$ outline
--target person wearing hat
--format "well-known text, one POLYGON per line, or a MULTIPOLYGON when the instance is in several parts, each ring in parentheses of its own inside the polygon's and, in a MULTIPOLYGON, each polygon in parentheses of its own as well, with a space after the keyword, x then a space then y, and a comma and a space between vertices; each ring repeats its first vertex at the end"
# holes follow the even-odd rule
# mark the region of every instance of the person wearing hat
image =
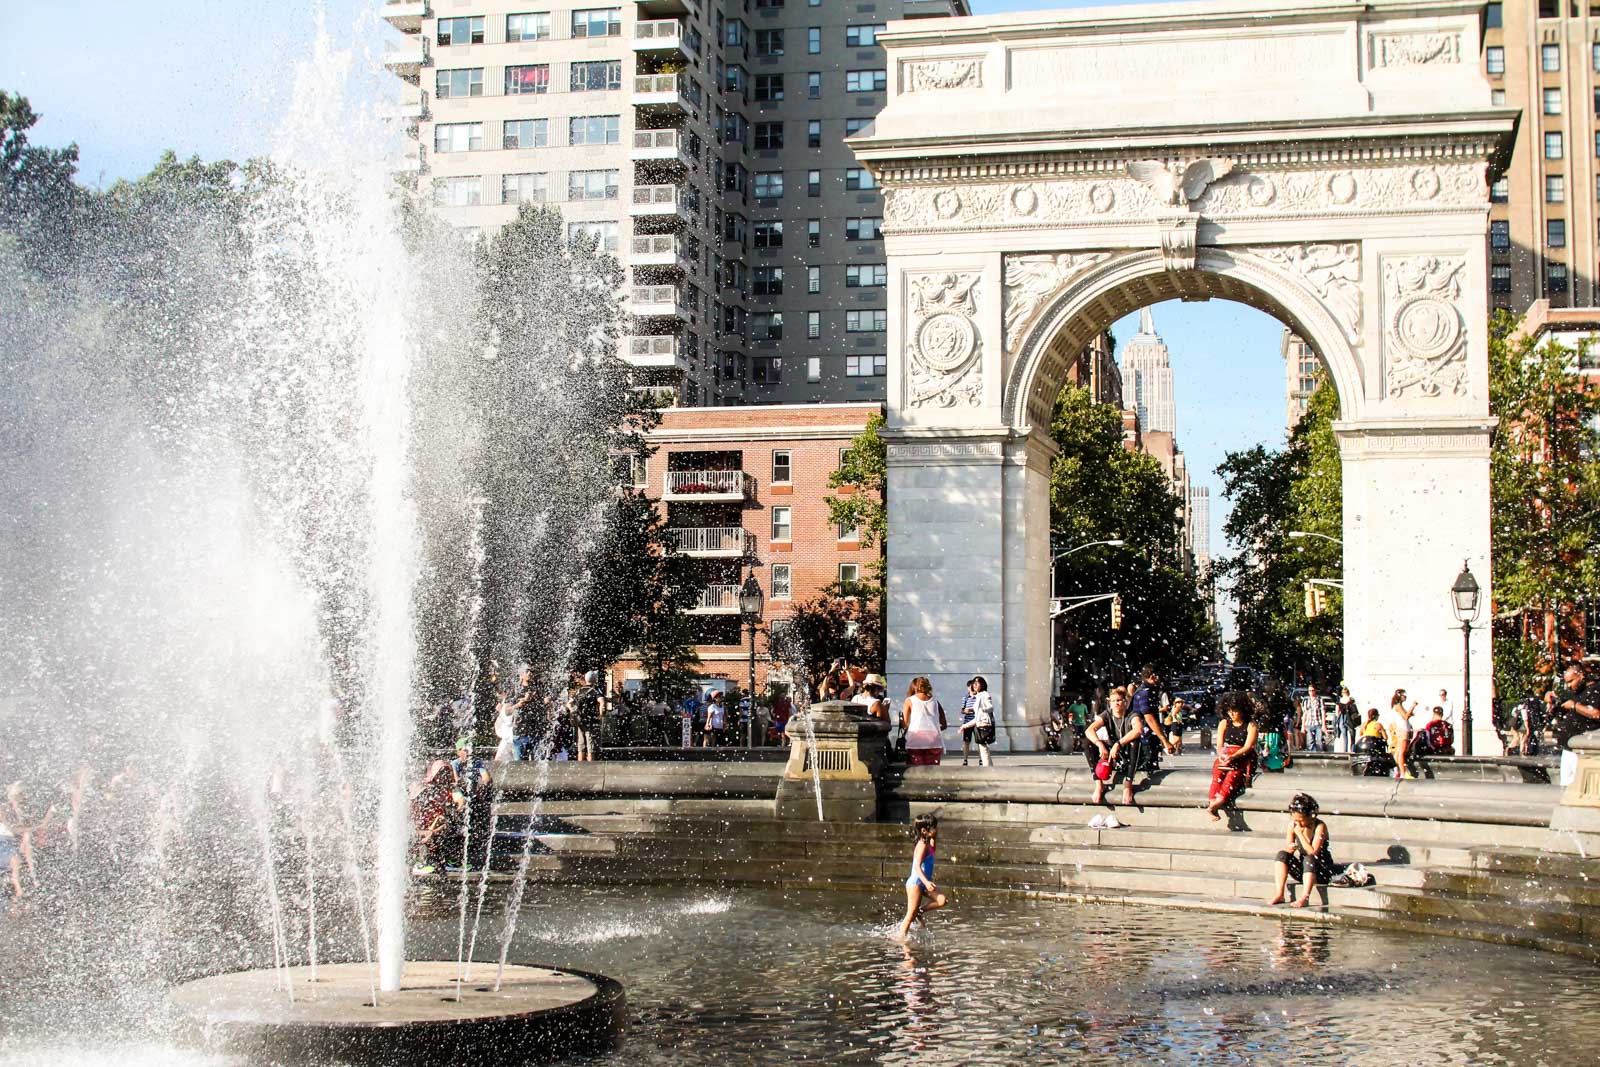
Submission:
POLYGON ((963 705, 961 732, 963 748, 963 766, 968 765, 970 746, 977 746, 980 766, 992 766, 989 748, 995 737, 993 697, 988 692, 986 680, 981 676, 974 676, 967 684, 968 693, 963 705))
POLYGON ((865 677, 859 690, 852 699, 852 703, 863 708, 866 715, 873 718, 888 721, 888 706, 885 698, 886 680, 881 674, 869 673, 865 677))

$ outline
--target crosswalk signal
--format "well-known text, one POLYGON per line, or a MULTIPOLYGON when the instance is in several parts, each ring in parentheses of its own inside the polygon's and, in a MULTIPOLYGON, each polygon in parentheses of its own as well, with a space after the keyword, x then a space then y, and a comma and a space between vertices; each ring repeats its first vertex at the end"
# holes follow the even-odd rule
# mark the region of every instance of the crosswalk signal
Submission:
POLYGON ((1111 599, 1111 629, 1116 630, 1120 630, 1122 625, 1122 602, 1119 594, 1111 599))

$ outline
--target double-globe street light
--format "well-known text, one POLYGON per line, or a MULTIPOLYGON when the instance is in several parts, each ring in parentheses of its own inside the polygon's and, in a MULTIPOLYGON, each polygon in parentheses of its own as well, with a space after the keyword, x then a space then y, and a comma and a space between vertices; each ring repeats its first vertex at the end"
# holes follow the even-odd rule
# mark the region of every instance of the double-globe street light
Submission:
POLYGON ((1464 646, 1463 655, 1463 706, 1461 720, 1462 742, 1462 756, 1472 756, 1472 735, 1470 681, 1470 636, 1473 622, 1477 619, 1481 605, 1481 589, 1465 560, 1462 569, 1451 588, 1452 606, 1457 619, 1461 622, 1464 646))
POLYGON ((1049 592, 1052 602, 1049 637, 1050 651, 1050 696, 1052 704, 1057 693, 1056 640, 1056 628, 1057 616, 1053 609, 1053 604, 1056 594, 1056 565, 1062 559, 1079 551, 1098 546, 1120 547, 1126 544, 1124 540, 1113 535, 1113 538, 1086 543, 1054 554, 1051 559, 1049 592))

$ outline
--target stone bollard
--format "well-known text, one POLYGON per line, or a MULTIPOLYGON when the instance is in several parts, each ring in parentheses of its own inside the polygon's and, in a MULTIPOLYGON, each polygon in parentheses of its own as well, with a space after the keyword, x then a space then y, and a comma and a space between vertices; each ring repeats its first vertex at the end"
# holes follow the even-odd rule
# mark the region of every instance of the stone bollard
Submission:
POLYGON ((1567 744, 1577 758, 1576 773, 1572 781, 1563 789, 1560 801, 1553 813, 1551 823, 1553 847, 1561 851, 1593 855, 1600 849, 1600 729, 1572 737, 1567 744))
POLYGON ((779 819, 814 820, 818 818, 817 785, 821 787, 821 818, 831 822, 870 822, 878 817, 878 779, 888 762, 888 723, 860 714, 858 705, 830 700, 812 705, 808 712, 815 749, 801 719, 792 723, 787 732, 793 747, 775 798, 775 812, 779 819))

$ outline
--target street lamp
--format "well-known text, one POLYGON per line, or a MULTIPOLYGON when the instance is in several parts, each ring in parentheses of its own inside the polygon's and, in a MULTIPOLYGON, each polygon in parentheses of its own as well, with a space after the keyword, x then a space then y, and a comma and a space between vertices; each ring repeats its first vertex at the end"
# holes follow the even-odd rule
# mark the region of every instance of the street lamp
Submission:
MULTIPOLYGON (((1049 594, 1053 601, 1056 588, 1056 565, 1059 560, 1074 553, 1097 546, 1122 547, 1126 542, 1115 535, 1110 539, 1091 542, 1054 554, 1051 559, 1049 594)), ((1050 695, 1052 706, 1057 693, 1056 642, 1056 616, 1052 613, 1050 621, 1049 639, 1050 651, 1049 661, 1050 677, 1050 695)))
POLYGON ((1319 538, 1342 546, 1342 540, 1328 535, 1315 532, 1299 530, 1295 530, 1288 533, 1288 538, 1297 540, 1307 538, 1319 538))
POLYGON ((740 611, 749 626, 749 686, 748 691, 749 709, 747 719, 747 747, 755 747, 756 700, 755 695, 756 663, 756 651, 755 644, 757 627, 762 614, 764 599, 760 583, 755 579, 753 566, 751 572, 740 589, 739 598, 740 611))
POLYGON ((1463 668, 1462 755, 1472 756, 1472 739, 1470 681, 1470 635, 1472 622, 1476 620, 1480 607, 1480 587, 1465 561, 1462 570, 1454 582, 1451 591, 1453 611, 1462 625, 1464 647, 1463 668))

